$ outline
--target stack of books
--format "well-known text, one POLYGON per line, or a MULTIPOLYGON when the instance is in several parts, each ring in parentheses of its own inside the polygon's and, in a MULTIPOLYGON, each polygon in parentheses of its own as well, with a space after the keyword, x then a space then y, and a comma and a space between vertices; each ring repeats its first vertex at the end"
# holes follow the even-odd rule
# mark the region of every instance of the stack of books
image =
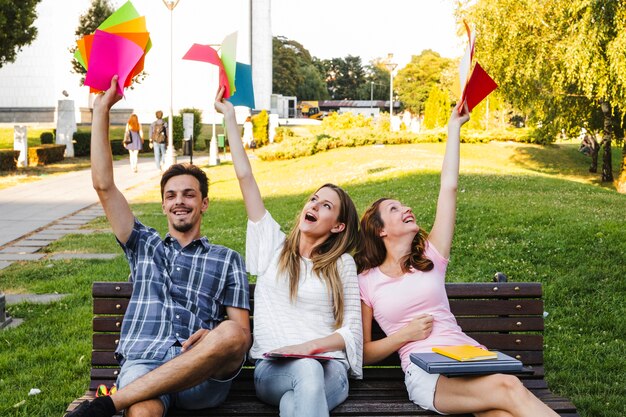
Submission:
POLYGON ((500 352, 490 351, 477 347, 467 345, 455 346, 432 347, 433 353, 411 353, 410 356, 411 361, 425 371, 432 374, 441 374, 449 376, 474 375, 501 373, 518 373, 523 371, 523 365, 520 361, 500 352))

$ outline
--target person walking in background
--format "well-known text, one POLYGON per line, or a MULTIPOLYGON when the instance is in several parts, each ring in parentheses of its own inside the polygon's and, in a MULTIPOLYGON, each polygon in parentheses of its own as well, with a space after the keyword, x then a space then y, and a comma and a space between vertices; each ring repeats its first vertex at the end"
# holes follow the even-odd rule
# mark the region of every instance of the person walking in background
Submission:
POLYGON ((150 145, 154 152, 154 156, 157 169, 162 170, 165 164, 165 153, 167 137, 167 123, 162 118, 164 113, 160 110, 155 113, 157 119, 150 125, 149 135, 150 139, 150 145))
POLYGON ((242 141, 245 147, 249 148, 253 148, 252 143, 254 142, 253 133, 253 126, 250 115, 249 115, 243 125, 243 134, 242 141))
POLYGON ((127 123, 124 138, 124 146, 129 152, 131 169, 135 172, 137 172, 138 158, 138 153, 143 147, 143 134, 142 129, 136 114, 131 114, 131 115, 127 123))

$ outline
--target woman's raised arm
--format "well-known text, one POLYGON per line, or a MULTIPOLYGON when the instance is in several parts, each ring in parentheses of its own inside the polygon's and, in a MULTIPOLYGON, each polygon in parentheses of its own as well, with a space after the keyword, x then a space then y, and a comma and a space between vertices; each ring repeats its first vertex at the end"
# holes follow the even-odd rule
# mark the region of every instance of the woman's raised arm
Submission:
POLYGON ((257 184, 252 172, 251 166, 241 140, 239 129, 236 123, 234 108, 232 104, 223 98, 224 89, 222 86, 218 91, 215 102, 215 109, 224 115, 226 128, 228 133, 228 140, 231 154, 235 170, 244 201, 248 217, 252 222, 257 222, 263 218, 266 210, 257 184))
POLYGON ((453 110, 448 123, 448 136, 442 168, 441 176, 440 191, 437 204, 435 220, 428 239, 445 258, 449 257, 456 219, 456 202, 459 171, 460 139, 460 132, 461 126, 469 120, 469 112, 465 104, 460 115, 458 105, 453 110))

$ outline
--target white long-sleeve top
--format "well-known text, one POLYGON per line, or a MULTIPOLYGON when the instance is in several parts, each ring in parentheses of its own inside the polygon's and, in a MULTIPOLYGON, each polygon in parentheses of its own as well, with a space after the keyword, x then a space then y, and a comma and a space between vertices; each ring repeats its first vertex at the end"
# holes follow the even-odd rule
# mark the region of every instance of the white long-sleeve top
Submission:
POLYGON ((336 329, 331 296, 324 281, 312 272, 313 262, 308 259, 302 259, 300 267, 300 276, 296 301, 290 302, 288 275, 278 273, 279 256, 285 241, 285 235, 270 214, 266 212, 263 218, 257 223, 248 220, 246 243, 246 266, 249 273, 258 276, 254 296, 254 314, 253 345, 250 351, 251 359, 262 359, 264 353, 286 346, 303 343, 311 340, 328 336, 335 332, 341 335, 345 342, 345 350, 322 353, 338 359, 349 369, 350 377, 362 379, 362 333, 361 304, 355 262, 349 254, 343 254, 337 262, 338 270, 343 285, 344 311, 342 328, 336 329))

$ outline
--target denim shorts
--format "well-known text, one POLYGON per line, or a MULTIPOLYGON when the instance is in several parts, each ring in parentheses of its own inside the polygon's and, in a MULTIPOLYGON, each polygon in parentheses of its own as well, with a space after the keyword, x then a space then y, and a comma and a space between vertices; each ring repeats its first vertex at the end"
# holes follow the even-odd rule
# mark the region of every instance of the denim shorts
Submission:
POLYGON ((436 389, 436 385, 439 378, 440 374, 430 374, 420 368, 411 362, 405 372, 405 382, 410 400, 421 408, 433 411, 443 415, 445 414, 436 409, 434 405, 434 398, 436 389))
MULTIPOLYGON (((193 387, 174 393, 161 395, 159 398, 164 405, 164 416, 169 408, 174 406, 181 409, 191 410, 215 407, 222 403, 228 395, 233 379, 240 373, 241 367, 232 377, 226 380, 220 380, 209 378, 203 382, 193 387)), ((160 360, 152 359, 146 359, 126 360, 122 366, 117 381, 117 387, 120 389, 179 355, 181 352, 181 346, 172 346, 168 350, 164 358, 160 360)), ((245 361, 244 357, 242 361, 242 366, 245 361)))

